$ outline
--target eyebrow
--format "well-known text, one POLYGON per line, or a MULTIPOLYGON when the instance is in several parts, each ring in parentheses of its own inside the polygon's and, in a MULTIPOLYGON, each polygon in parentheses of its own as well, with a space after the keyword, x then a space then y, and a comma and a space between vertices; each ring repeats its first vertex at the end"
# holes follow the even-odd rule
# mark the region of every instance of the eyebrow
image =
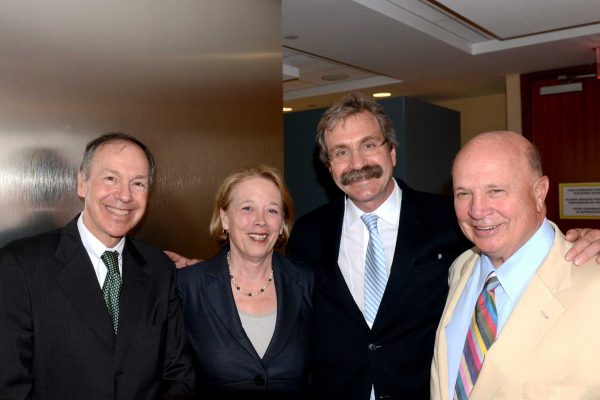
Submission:
MULTIPOLYGON (((104 168, 104 171, 108 172, 115 175, 121 176, 121 174, 119 171, 109 168, 104 168)), ((148 175, 147 174, 145 175, 138 175, 134 176, 131 180, 140 179, 148 179, 148 175)))
MULTIPOLYGON (((383 140, 385 140, 384 136, 370 135, 362 138, 359 142, 361 144, 371 140, 376 140, 379 138, 381 138, 383 140)), ((349 148, 350 146, 346 144, 340 144, 333 146, 332 151, 333 149, 344 148, 349 148)))

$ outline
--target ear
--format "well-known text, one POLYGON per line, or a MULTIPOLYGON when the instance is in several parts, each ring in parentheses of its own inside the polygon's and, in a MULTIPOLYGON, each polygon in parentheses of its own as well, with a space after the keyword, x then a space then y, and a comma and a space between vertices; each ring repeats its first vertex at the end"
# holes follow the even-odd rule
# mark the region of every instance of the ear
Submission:
POLYGON ((392 162, 393 167, 397 166, 396 165, 396 149, 394 145, 392 145, 392 149, 390 150, 390 154, 392 162))
POLYGON ((549 188, 549 179, 547 176, 543 176, 536 180, 534 184, 533 191, 534 197, 536 204, 536 208, 538 212, 542 212, 545 208, 545 199, 547 195, 549 188))
POLYGON ((222 227, 226 230, 229 230, 229 223, 227 214, 225 210, 221 208, 220 210, 219 208, 219 213, 222 227))
POLYGON ((87 191, 87 186, 85 180, 81 171, 79 171, 77 175, 77 193, 79 197, 84 198, 86 197, 87 191))

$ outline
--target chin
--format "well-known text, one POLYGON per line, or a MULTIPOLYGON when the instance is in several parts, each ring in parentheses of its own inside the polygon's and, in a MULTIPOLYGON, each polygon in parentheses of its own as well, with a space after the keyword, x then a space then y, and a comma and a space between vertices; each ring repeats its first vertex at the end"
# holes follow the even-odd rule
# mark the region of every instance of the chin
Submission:
POLYGON ((115 238, 119 238, 124 236, 136 225, 134 224, 127 224, 129 225, 124 226, 126 225, 113 226, 112 229, 107 229, 106 232, 115 238))
POLYGON ((484 253, 485 253, 492 256, 499 252, 500 250, 498 246, 492 245, 484 243, 479 244, 475 243, 475 246, 484 253))

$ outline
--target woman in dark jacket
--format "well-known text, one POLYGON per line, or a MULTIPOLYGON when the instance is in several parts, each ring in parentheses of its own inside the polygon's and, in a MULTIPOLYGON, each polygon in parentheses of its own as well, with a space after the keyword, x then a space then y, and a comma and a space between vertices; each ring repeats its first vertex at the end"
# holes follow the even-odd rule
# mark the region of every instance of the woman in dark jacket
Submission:
POLYGON ((311 271, 294 264, 283 256, 273 251, 275 247, 283 247, 289 235, 294 214, 291 198, 280 174, 276 169, 260 165, 234 173, 225 179, 218 191, 210 227, 211 234, 223 247, 215 257, 178 271, 178 284, 184 311, 184 316, 198 381, 198 399, 238 398, 243 399, 302 399, 306 393, 313 278, 311 271))

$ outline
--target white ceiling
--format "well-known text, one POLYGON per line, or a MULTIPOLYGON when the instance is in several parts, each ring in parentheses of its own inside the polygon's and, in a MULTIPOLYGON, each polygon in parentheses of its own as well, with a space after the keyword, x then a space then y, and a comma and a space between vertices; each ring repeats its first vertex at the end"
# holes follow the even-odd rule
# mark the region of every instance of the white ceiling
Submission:
POLYGON ((352 90, 370 88, 390 91, 395 95, 406 95, 431 100, 476 96, 504 92, 505 76, 593 63, 595 59, 593 48, 600 46, 600 0, 437 0, 282 0, 284 64, 297 68, 297 77, 285 75, 284 80, 284 104, 297 110, 328 105, 342 94, 352 90), (321 78, 327 75, 348 75, 345 79, 332 82, 321 78))
MULTIPOLYGON (((343 93, 356 89, 375 88, 390 90, 394 95, 409 95, 431 100, 473 96, 504 92, 505 75, 593 63, 594 57, 591 47, 600 46, 600 0, 361 0, 282 0, 282 30, 283 62, 287 65, 283 88, 284 103, 299 109, 329 105, 343 93), (323 80, 324 75, 342 80, 323 80)), ((54 88, 72 93, 98 91, 111 98, 113 85, 102 85, 109 75, 122 86, 146 88, 149 81, 162 91, 183 91, 193 96, 211 81, 215 58, 279 58, 279 52, 266 53, 259 48, 242 48, 231 54, 224 54, 214 32, 230 28, 231 35, 245 34, 234 21, 228 28, 218 19, 206 21, 200 18, 207 4, 200 0, 180 0, 169 2, 154 0, 0 0, 0 92, 0 103, 31 93, 37 94, 41 85, 47 93, 54 88)), ((235 15, 236 3, 249 0, 228 0, 234 18, 248 19, 248 15, 235 15)), ((253 23, 261 25, 273 17, 253 17, 253 23)))

